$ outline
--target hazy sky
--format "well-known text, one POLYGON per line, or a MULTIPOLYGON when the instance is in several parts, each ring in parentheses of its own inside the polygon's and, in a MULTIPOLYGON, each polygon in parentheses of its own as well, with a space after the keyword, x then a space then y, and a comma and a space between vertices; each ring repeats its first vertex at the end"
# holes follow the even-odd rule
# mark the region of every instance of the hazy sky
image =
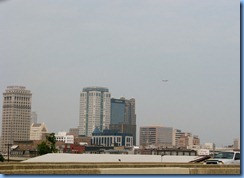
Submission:
POLYGON ((3 93, 8 85, 19 85, 24 86, 32 92, 32 111, 36 111, 38 115, 38 122, 45 122, 50 132, 67 131, 71 128, 78 126, 79 114, 79 95, 83 88, 89 86, 98 86, 107 87, 115 98, 124 97, 129 98, 134 97, 136 101, 137 127, 151 125, 159 125, 171 127, 198 135, 202 143, 209 142, 215 142, 218 147, 233 144, 233 138, 240 138, 240 1, 236 0, 79 0, 6 0, 0 2, 0 91, 3 93), (169 82, 162 82, 165 78, 169 82))

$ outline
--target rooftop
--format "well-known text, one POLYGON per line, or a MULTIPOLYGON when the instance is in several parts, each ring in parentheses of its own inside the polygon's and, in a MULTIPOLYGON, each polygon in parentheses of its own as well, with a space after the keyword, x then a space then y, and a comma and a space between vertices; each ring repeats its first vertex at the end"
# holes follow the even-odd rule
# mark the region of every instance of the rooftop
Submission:
POLYGON ((96 91, 105 92, 109 92, 108 88, 104 87, 92 86, 91 87, 87 87, 83 88, 83 92, 96 91))
POLYGON ((198 158, 198 156, 171 156, 151 155, 141 155, 113 154, 80 154, 60 153, 51 153, 49 154, 48 154, 33 158, 23 161, 24 162, 120 162, 165 162, 184 163, 189 162, 198 158))

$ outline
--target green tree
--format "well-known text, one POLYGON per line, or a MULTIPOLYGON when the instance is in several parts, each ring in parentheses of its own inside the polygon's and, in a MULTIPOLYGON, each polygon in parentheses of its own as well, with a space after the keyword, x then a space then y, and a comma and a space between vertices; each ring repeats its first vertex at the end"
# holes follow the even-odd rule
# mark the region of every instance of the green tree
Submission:
POLYGON ((50 134, 46 136, 46 141, 43 141, 41 144, 37 145, 37 150, 39 155, 43 155, 49 153, 55 153, 59 150, 56 149, 56 141, 55 134, 53 133, 50 134))
POLYGON ((37 149, 39 155, 43 155, 49 153, 51 153, 51 150, 48 144, 47 145, 47 141, 44 141, 40 144, 38 144, 37 149))
POLYGON ((46 138, 48 142, 50 147, 50 151, 53 153, 55 153, 59 150, 56 149, 56 144, 55 146, 56 142, 56 138, 54 133, 52 133, 48 135, 47 134, 46 138))

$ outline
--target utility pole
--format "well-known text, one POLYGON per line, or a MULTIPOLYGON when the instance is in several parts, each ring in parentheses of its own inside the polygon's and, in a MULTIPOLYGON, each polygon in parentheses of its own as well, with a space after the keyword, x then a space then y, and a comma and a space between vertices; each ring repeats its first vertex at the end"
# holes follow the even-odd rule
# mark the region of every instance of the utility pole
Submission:
POLYGON ((10 150, 10 146, 13 145, 9 143, 4 145, 8 146, 8 163, 9 161, 10 150))

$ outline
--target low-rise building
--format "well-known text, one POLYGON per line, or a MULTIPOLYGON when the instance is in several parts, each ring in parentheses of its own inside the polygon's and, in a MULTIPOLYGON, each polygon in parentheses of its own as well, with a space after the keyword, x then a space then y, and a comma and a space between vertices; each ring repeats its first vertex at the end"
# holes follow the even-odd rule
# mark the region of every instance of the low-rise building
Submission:
POLYGON ((43 141, 41 140, 27 140, 25 141, 14 141, 12 147, 11 145, 9 152, 10 150, 10 156, 15 157, 34 157, 38 155, 37 149, 37 145, 41 143, 43 141))
POLYGON ((203 149, 213 150, 214 148, 214 143, 204 143, 202 146, 203 149))
POLYGON ((91 145, 91 137, 81 136, 77 136, 79 137, 75 137, 74 140, 74 144, 81 145, 91 145))
POLYGON ((85 151, 85 146, 73 144, 65 144, 63 149, 63 153, 84 153, 85 151))
POLYGON ((200 147, 200 141, 199 137, 195 135, 193 137, 191 133, 183 133, 178 140, 177 145, 178 148, 182 148, 195 149, 200 149, 201 145, 200 147))
POLYGON ((63 131, 61 132, 57 132, 59 133, 55 135, 56 141, 60 141, 68 144, 74 144, 74 136, 72 135, 67 135, 67 133, 63 131))
POLYGON ((46 123, 32 123, 30 129, 30 140, 42 140, 42 135, 48 132, 47 128, 45 124, 46 123))
POLYGON ((133 136, 130 134, 122 133, 118 133, 118 132, 114 130, 110 130, 106 129, 102 131, 104 132, 100 132, 98 128, 96 128, 92 134, 91 144, 93 145, 110 146, 121 146, 132 147, 133 145, 133 136))

